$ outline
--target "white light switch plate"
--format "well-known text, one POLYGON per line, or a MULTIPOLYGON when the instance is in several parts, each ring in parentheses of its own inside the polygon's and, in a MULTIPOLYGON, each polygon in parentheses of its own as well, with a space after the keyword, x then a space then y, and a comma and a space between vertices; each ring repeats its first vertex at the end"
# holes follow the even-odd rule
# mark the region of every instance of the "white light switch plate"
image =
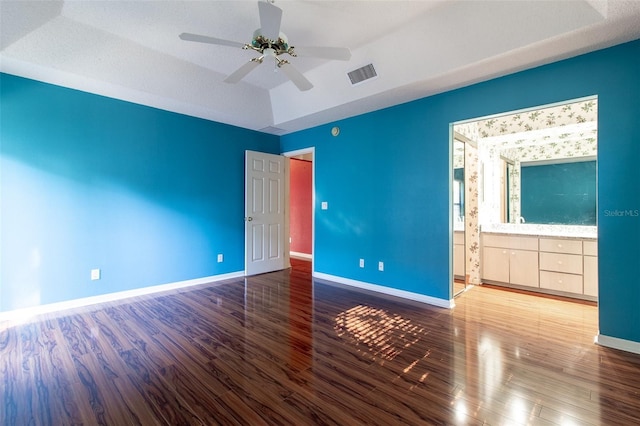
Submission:
POLYGON ((321 209, 323 210, 327 210, 328 208, 328 202, 325 201, 321 203, 321 209))
POLYGON ((100 269, 92 269, 91 272, 91 280, 100 280, 101 274, 101 273, 100 269))

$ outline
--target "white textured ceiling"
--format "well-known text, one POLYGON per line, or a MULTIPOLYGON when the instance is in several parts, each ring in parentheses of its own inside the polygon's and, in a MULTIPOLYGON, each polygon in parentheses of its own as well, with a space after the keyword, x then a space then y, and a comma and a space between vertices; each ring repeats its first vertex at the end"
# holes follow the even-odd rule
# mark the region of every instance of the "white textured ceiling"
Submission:
POLYGON ((282 28, 292 46, 348 46, 353 53, 350 61, 329 61, 312 58, 288 58, 316 86, 311 91, 301 92, 265 62, 237 85, 223 83, 223 79, 256 54, 235 48, 182 41, 177 35, 187 32, 248 43, 259 24, 257 1, 0 1, 0 71, 255 130, 287 133, 423 97, 453 88, 631 40, 640 38, 640 1, 599 0, 415 1, 328 1, 276 0, 275 5, 283 9, 282 28), (379 77, 352 87, 345 73, 370 63, 374 64, 379 77))

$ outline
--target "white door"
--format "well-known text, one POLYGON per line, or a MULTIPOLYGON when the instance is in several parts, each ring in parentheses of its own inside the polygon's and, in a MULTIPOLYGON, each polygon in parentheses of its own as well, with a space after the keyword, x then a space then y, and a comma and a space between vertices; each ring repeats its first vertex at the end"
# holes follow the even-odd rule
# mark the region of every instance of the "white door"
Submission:
POLYGON ((246 151, 245 156, 245 236, 246 246, 245 275, 251 275, 285 269, 285 202, 286 162, 283 156, 250 151, 246 151))

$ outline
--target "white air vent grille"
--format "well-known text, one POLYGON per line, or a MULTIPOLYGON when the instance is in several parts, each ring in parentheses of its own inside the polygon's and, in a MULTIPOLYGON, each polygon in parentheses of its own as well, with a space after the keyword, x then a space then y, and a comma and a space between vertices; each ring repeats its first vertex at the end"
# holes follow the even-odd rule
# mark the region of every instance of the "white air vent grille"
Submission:
POLYGON ((352 71, 347 74, 350 80, 352 85, 355 85, 378 76, 372 63, 352 71))

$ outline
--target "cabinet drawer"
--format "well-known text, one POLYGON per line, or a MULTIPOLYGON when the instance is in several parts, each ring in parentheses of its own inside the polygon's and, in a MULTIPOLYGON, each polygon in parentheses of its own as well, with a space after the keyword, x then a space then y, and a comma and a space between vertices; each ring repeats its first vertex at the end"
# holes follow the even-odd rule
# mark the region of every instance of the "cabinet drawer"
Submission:
POLYGON ((583 294, 583 284, 581 275, 576 275, 553 272, 545 271, 540 271, 540 287, 543 288, 565 292, 583 294))
POLYGON ((541 238, 539 243, 540 245, 540 251, 549 252, 559 253, 574 254, 582 254, 582 240, 551 239, 541 238))
POLYGON ((583 274, 582 256, 578 255, 564 254, 540 252, 540 270, 578 274, 583 274))
POLYGON ((583 244, 583 251, 584 255, 593 256, 597 256, 597 241, 584 241, 583 244))
POLYGON ((504 235, 482 234, 482 240, 483 246, 489 247, 493 247, 508 248, 509 246, 509 237, 504 235))
POLYGON ((538 251, 538 237, 510 237, 510 248, 513 249, 527 250, 538 251))
POLYGON ((538 237, 513 236, 490 234, 483 234, 483 246, 504 248, 537 251, 538 249, 538 237))

